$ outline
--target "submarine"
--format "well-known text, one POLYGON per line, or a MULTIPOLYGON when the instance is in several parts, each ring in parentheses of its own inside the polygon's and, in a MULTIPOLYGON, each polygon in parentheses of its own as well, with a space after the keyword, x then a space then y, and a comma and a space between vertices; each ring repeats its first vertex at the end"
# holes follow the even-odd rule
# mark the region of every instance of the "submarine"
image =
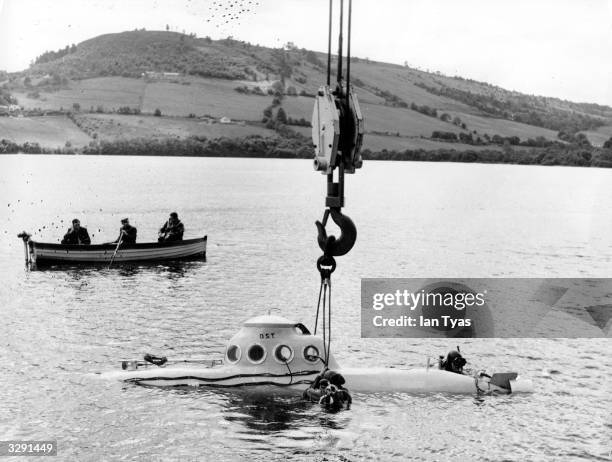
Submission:
POLYGON ((144 360, 127 360, 121 362, 121 369, 100 374, 101 378, 154 387, 202 387, 223 388, 246 387, 278 387, 300 394, 312 384, 322 371, 327 368, 342 375, 350 392, 362 393, 447 393, 454 394, 497 393, 504 394, 533 392, 533 381, 521 377, 515 372, 496 373, 491 375, 481 372, 472 375, 452 372, 428 364, 421 368, 404 369, 379 367, 360 367, 343 368, 329 352, 327 364, 323 361, 325 346, 322 338, 312 334, 303 324, 275 315, 263 315, 246 320, 239 331, 228 341, 223 358, 208 360, 175 360, 147 355, 144 360))

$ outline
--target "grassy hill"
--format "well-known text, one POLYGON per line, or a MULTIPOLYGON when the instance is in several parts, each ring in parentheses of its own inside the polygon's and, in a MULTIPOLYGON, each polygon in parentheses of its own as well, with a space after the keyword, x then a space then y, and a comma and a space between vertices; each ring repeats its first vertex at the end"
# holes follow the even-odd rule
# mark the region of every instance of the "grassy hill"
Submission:
MULTIPOLYGON (((280 107, 292 121, 310 121, 313 103, 312 95, 325 80, 325 55, 292 46, 281 49, 266 48, 235 40, 214 40, 171 32, 132 31, 100 36, 61 50, 44 53, 26 70, 3 77, 0 86, 2 100, 16 99, 30 116, 51 112, 72 113, 71 118, 59 124, 58 116, 37 118, 38 129, 31 130, 25 120, 0 118, 0 138, 22 140, 27 136, 43 145, 62 146, 67 140, 76 147, 98 141, 139 137, 215 137, 284 136, 262 121, 265 109, 270 109, 274 120, 280 107), (227 117, 242 124, 228 125, 201 123, 205 116, 207 121, 227 117)), ((352 81, 359 96, 366 123, 365 148, 372 151, 415 149, 433 150, 447 148, 459 150, 502 149, 504 144, 542 146, 555 142, 588 147, 587 140, 599 147, 612 135, 612 108, 595 104, 575 103, 553 98, 521 94, 480 82, 425 72, 407 67, 355 58, 352 64, 352 81), (456 139, 442 141, 439 134, 456 139)), ((309 128, 295 125, 295 131, 309 137, 309 128)))
POLYGON ((178 72, 204 76, 234 79, 245 77, 244 68, 254 62, 245 53, 227 53, 227 47, 222 43, 215 43, 211 41, 173 32, 158 32, 135 31, 103 35, 83 42, 72 48, 57 52, 49 56, 39 56, 29 70, 35 74, 57 74, 70 79, 80 79, 113 75, 138 78, 146 71, 171 72, 178 72))

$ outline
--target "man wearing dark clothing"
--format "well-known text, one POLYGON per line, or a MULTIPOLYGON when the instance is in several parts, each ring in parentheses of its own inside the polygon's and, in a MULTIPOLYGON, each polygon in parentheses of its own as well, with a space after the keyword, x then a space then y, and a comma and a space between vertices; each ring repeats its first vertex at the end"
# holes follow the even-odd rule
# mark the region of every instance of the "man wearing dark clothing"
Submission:
POLYGON ((137 229, 129 224, 129 218, 125 218, 120 221, 122 225, 119 231, 119 235, 117 239, 112 243, 118 243, 120 239, 122 244, 136 244, 137 229))
POLYGON ((183 239, 184 230, 184 226, 178 218, 177 212, 172 212, 167 222, 160 228, 158 241, 160 242, 179 241, 183 239))
POLYGON ((459 374, 463 374, 463 368, 467 363, 465 359, 461 355, 458 351, 450 351, 445 360, 441 355, 440 368, 441 369, 459 374))
POLYGON ((80 226, 80 222, 77 218, 72 221, 72 226, 64 236, 60 244, 81 245, 87 245, 92 244, 86 228, 80 226))

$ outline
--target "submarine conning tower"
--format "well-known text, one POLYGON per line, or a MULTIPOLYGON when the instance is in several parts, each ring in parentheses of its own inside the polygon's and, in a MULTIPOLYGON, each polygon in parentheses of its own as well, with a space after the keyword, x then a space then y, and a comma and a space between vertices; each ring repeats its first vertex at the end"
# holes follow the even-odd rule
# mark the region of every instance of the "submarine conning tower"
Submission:
MULTIPOLYGON (((227 365, 251 370, 255 372, 288 373, 288 367, 291 372, 307 371, 319 371, 323 369, 324 347, 322 338, 311 334, 309 330, 302 324, 276 315, 264 315, 252 318, 246 321, 240 331, 229 340, 226 349, 224 361, 227 365)), ((337 364, 330 354, 328 368, 337 368, 337 364)))

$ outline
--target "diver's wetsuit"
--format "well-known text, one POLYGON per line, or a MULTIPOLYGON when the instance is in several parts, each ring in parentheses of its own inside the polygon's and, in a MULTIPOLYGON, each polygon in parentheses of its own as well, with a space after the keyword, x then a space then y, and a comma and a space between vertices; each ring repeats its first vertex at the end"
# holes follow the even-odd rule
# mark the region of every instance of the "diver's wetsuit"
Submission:
POLYGON ((445 360, 442 361, 440 365, 440 369, 460 374, 463 374, 463 368, 467 362, 461 355, 458 351, 450 351, 445 360))
POLYGON ((325 369, 322 373, 318 375, 312 385, 304 391, 303 398, 311 401, 318 402, 328 407, 337 408, 342 408, 345 404, 347 409, 349 409, 352 401, 349 391, 342 386, 346 383, 344 377, 340 374, 331 370, 325 369))

